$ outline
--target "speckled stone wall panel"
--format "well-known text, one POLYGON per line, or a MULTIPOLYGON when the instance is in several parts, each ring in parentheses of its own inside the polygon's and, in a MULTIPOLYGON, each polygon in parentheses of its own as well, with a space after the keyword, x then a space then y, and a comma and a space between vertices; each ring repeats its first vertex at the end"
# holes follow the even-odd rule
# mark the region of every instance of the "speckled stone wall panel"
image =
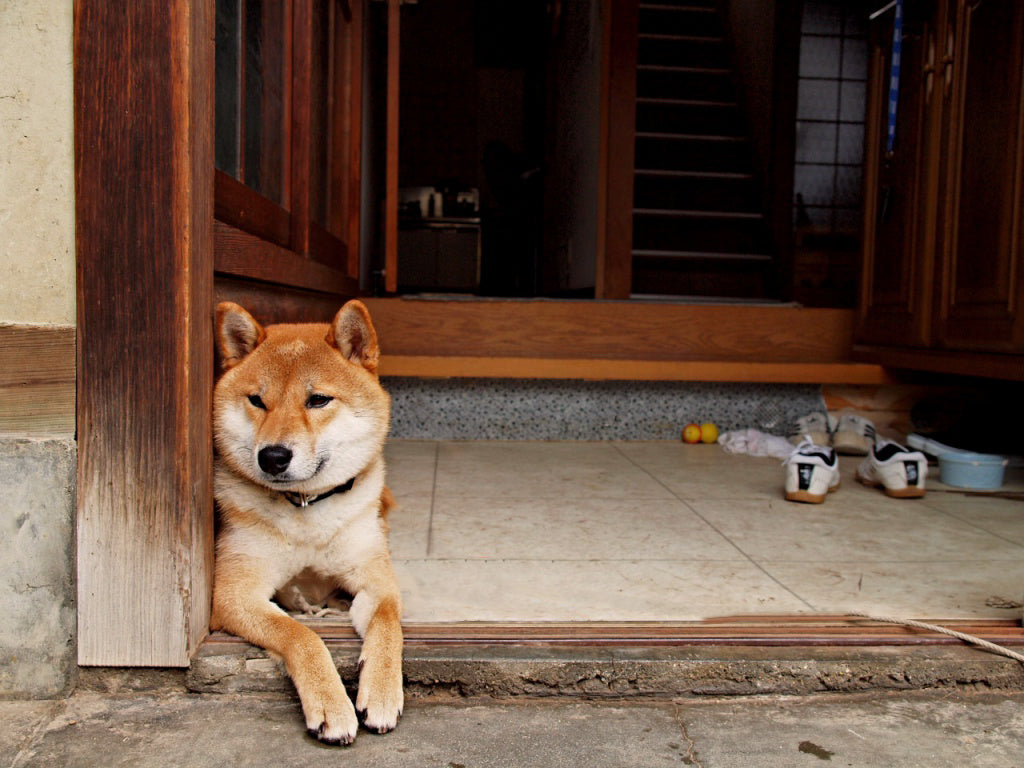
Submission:
POLYGON ((825 408, 820 387, 811 385, 672 382, 605 382, 546 380, 425 379, 393 377, 382 381, 393 398, 392 437, 418 439, 558 440, 679 440, 682 427, 689 422, 714 421, 722 432, 753 427, 772 434, 787 435, 798 417, 825 408))

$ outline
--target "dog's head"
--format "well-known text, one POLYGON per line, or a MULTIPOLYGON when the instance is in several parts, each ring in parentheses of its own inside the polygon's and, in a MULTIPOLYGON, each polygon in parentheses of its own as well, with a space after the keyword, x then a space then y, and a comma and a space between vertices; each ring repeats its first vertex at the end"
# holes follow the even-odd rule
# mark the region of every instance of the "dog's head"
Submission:
POLYGON ((229 302, 219 304, 216 315, 216 337, 225 373, 217 384, 214 399, 214 435, 218 453, 234 472, 258 484, 275 490, 317 493, 345 483, 361 471, 381 449, 389 426, 390 401, 377 379, 379 351, 376 334, 365 306, 355 299, 345 304, 330 324, 285 324, 262 327, 244 308, 229 302))

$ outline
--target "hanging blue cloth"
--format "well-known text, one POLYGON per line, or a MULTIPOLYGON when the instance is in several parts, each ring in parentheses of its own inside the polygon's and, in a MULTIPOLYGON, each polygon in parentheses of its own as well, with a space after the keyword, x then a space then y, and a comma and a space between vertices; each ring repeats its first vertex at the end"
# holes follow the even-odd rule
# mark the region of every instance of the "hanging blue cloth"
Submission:
POLYGON ((889 156, 893 153, 895 144, 897 116, 899 96, 900 70, 902 39, 903 13, 903 0, 896 0, 891 55, 888 108, 888 122, 886 144, 886 152, 889 156))

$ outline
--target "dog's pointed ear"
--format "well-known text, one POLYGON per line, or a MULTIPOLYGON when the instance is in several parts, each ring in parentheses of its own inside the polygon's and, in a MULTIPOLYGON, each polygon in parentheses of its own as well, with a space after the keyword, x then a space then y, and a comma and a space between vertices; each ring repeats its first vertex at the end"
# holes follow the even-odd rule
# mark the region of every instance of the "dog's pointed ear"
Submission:
POLYGON ((231 302, 222 302, 216 308, 216 336, 222 364, 225 369, 233 368, 257 347, 267 337, 263 327, 242 307, 231 302))
POLYGON ((370 319, 369 312, 364 304, 357 300, 351 300, 345 304, 337 314, 332 322, 326 339, 328 343, 338 349, 344 357, 360 365, 376 376, 378 367, 380 351, 375 330, 370 319))

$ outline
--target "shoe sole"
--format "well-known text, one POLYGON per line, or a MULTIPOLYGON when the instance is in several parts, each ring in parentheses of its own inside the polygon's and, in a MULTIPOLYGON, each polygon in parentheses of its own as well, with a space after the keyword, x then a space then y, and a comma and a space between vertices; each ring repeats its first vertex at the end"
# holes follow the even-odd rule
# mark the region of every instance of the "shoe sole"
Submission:
POLYGON ((908 486, 902 489, 891 489, 885 486, 882 482, 870 480, 857 475, 857 480, 864 485, 869 487, 882 489, 887 496, 900 499, 916 498, 920 498, 925 496, 926 489, 915 486, 908 486))
POLYGON ((838 489, 840 484, 839 483, 829 488, 827 493, 823 495, 815 494, 808 491, 796 490, 798 491, 788 491, 784 493, 784 498, 789 501, 818 504, 823 503, 828 493, 832 493, 838 489))

